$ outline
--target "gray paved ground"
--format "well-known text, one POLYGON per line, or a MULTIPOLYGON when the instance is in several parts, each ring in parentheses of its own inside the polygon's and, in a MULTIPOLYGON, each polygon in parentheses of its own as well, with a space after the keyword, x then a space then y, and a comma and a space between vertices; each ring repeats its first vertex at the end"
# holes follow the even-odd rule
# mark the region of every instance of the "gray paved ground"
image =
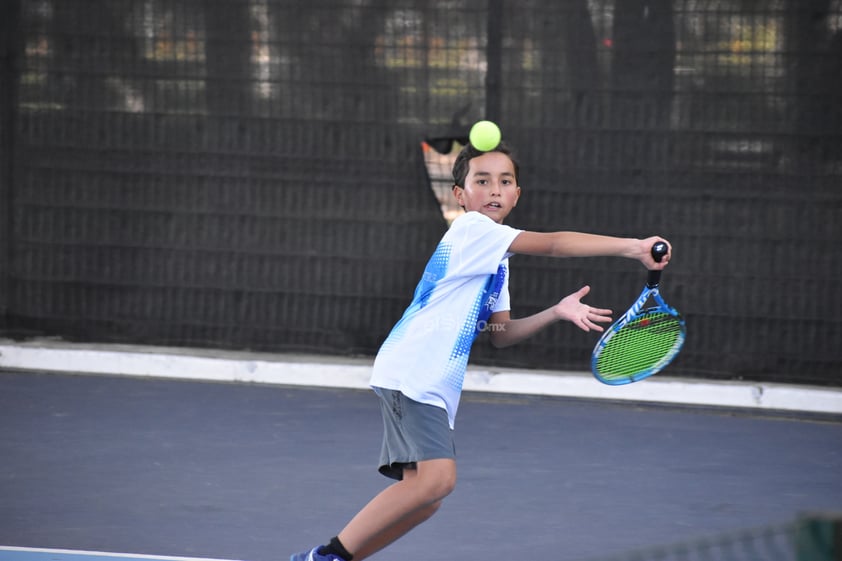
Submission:
MULTIPOLYGON (((20 374, 0 372, 0 545, 285 561, 289 554, 333 536, 357 509, 388 482, 374 471, 381 434, 376 398, 368 392, 86 376, 20 374)), ((749 415, 699 409, 647 407, 563 399, 466 395, 458 419, 459 484, 435 518, 376 558, 407 561, 583 559, 735 529, 787 521, 803 510, 842 510, 842 420, 749 415)))

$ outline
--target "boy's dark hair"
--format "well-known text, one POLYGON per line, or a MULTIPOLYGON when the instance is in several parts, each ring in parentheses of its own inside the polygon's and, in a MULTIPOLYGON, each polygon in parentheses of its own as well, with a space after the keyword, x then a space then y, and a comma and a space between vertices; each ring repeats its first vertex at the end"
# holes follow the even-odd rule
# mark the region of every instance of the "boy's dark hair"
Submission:
MULTIPOLYGON (((452 172, 454 184, 460 187, 464 187, 464 183, 468 173, 470 160, 486 153, 477 149, 469 143, 465 145, 458 155, 453 165, 452 172)), ((513 164, 516 182, 519 175, 519 164, 517 159, 511 146, 504 142, 500 142, 499 146, 487 152, 499 152, 508 156, 513 164)))

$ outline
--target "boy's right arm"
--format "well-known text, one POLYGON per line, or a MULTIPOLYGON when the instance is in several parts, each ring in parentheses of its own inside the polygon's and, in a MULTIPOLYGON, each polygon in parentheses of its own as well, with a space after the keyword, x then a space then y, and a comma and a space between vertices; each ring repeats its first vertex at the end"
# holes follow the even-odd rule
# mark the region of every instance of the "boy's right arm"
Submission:
POLYGON ((671 256, 671 247, 667 240, 657 236, 650 237, 642 240, 634 238, 623 238, 578 232, 566 231, 547 233, 524 231, 517 236, 508 248, 511 253, 554 257, 588 257, 609 256, 624 257, 639 260, 650 270, 659 270, 666 266, 671 256), (667 243, 670 250, 661 262, 655 262, 651 254, 651 247, 658 241, 667 243))

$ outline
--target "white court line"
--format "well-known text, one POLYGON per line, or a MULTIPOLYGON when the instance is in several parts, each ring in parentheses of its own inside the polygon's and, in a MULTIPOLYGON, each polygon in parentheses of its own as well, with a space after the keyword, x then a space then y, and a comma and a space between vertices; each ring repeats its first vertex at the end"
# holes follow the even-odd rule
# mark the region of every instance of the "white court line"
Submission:
POLYGON ((196 557, 170 556, 162 556, 143 554, 135 554, 108 552, 77 550, 37 548, 6 546, 0 546, 0 561, 25 561, 29 559, 42 559, 47 556, 69 557, 73 558, 84 557, 112 558, 117 559, 138 559, 164 561, 233 561, 233 560, 196 557))
MULTIPOLYGON (((54 341, 16 342, 0 340, 0 368, 69 373, 79 373, 321 387, 368 389, 372 360, 348 359, 339 357, 286 355, 123 345, 74 344, 54 341)), ((464 391, 572 397, 618 401, 644 402, 842 415, 842 388, 755 382, 722 381, 676 378, 660 375, 630 385, 608 386, 597 382, 589 372, 538 371, 469 367, 464 382, 464 391)))

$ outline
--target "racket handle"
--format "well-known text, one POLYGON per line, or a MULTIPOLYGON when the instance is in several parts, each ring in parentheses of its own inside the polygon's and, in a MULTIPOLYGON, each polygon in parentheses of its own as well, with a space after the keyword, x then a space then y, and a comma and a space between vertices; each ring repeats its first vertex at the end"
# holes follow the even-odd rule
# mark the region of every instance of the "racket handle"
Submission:
MULTIPOLYGON (((651 253, 652 257, 656 262, 660 263, 662 259, 668 252, 668 247, 666 243, 662 242, 657 242, 652 246, 651 253)), ((648 272, 647 285, 648 288, 654 288, 659 285, 661 274, 661 270, 651 270, 648 272)))

